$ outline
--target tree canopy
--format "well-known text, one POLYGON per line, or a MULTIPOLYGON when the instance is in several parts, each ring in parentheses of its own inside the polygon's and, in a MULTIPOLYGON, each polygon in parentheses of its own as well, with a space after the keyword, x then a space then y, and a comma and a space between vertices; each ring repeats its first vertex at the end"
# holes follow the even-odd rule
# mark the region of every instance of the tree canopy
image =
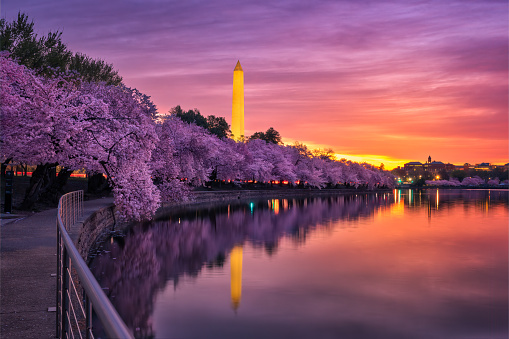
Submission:
MULTIPOLYGON (((70 168, 78 169, 64 155, 83 145, 73 140, 73 133, 81 128, 82 111, 92 114, 98 107, 91 108, 87 106, 91 99, 107 110, 104 118, 87 118, 89 123, 105 128, 104 133, 110 138, 115 137, 107 132, 108 128, 103 124, 109 119, 124 120, 124 128, 133 127, 132 117, 107 117, 120 107, 139 110, 141 115, 155 120, 157 114, 157 110, 150 97, 138 91, 124 86, 121 78, 111 64, 99 59, 93 59, 82 53, 72 53, 62 41, 62 32, 50 32, 45 36, 38 36, 34 30, 34 22, 29 20, 27 15, 18 12, 17 20, 7 23, 4 18, 0 20, 0 54, 3 66, 2 79, 6 85, 2 94, 2 127, 5 126, 0 143, 2 150, 2 168, 11 161, 38 165, 32 176, 22 207, 28 209, 39 200, 51 201, 56 199, 71 172, 70 168), (108 99, 96 99, 100 91, 109 91, 108 99), (58 165, 63 166, 57 179, 54 168, 58 165), (64 158, 52 156, 52 152, 58 154, 64 158), (20 124, 26 124, 25 128, 21 128, 20 124), (11 139, 19 141, 11 144, 11 139), (14 123, 13 128, 6 128, 14 123), (12 101, 9 105, 7 98, 12 101), (120 92, 123 98, 119 99, 120 92), (7 59, 14 61, 9 63, 7 59)), ((97 174, 102 180, 102 174, 109 170, 103 166, 94 169, 89 162, 84 168, 97 174)), ((121 138, 122 142, 129 140, 134 134, 130 132, 121 138)), ((108 147, 98 141, 101 137, 93 136, 98 143, 95 147, 108 147)), ((113 177, 108 181, 113 185, 113 177)), ((118 114, 130 114, 126 111, 118 114)), ((81 157, 72 154, 72 158, 81 157)))
POLYGON ((256 132, 248 138, 250 139, 248 140, 260 139, 265 141, 269 143, 278 144, 282 144, 281 134, 272 127, 271 127, 265 132, 256 132))
MULTIPOLYGON (((105 173, 114 191, 116 204, 125 218, 140 219, 151 216, 159 204, 159 191, 154 185, 150 177, 149 160, 158 138, 155 129, 155 125, 149 113, 150 109, 144 106, 143 101, 136 100, 136 93, 127 87, 83 82, 79 85, 63 76, 43 77, 6 57, 0 53, 0 119, 3 129, 0 138, 0 160, 3 162, 9 159, 16 163, 30 163, 39 164, 47 171, 49 164, 59 165, 72 170, 84 168, 90 172, 105 173)), ((45 179, 33 175, 34 187, 40 186, 45 179)))
POLYGON ((189 124, 194 124, 207 130, 212 134, 220 138, 224 138, 229 136, 230 132, 230 126, 226 121, 224 117, 217 117, 213 115, 210 115, 206 117, 203 116, 198 109, 194 108, 196 109, 186 111, 182 110, 181 105, 174 106, 169 112, 171 116, 174 116, 185 122, 189 124))
POLYGON ((34 30, 34 22, 29 20, 28 15, 19 12, 16 20, 9 23, 4 19, 0 19, 0 51, 8 51, 11 58, 18 60, 19 63, 43 75, 51 75, 61 72, 75 72, 79 74, 80 78, 86 81, 100 82, 104 82, 110 85, 118 85, 122 83, 122 78, 111 64, 99 59, 93 59, 79 52, 73 53, 61 40, 62 32, 50 32, 45 36, 38 36, 34 30))

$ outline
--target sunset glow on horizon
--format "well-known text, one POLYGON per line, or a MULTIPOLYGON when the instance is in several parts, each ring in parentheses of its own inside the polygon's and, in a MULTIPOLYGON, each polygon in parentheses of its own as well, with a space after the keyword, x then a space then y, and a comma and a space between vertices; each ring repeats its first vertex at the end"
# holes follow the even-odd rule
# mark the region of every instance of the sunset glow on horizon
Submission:
POLYGON ((507 1, 328 1, 192 1, 92 1, 71 3, 62 1, 7 0, 2 2, 1 17, 12 22, 20 11, 28 15, 40 36, 58 30, 63 31, 62 40, 72 49, 113 64, 127 85, 151 96, 161 114, 178 105, 187 110, 197 108, 204 115, 224 116, 231 125, 232 95, 232 70, 239 59, 244 72, 245 110, 245 135, 273 127, 279 131, 285 143, 301 142, 312 148, 332 148, 338 157, 392 169, 410 161, 425 162, 430 155, 433 160, 456 164, 488 162, 500 165, 509 162, 508 79, 508 6, 507 1))

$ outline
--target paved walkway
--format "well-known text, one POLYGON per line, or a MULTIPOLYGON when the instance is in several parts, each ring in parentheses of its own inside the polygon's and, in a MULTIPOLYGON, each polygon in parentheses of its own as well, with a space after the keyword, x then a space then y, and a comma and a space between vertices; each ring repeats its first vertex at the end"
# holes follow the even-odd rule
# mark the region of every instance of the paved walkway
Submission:
MULTIPOLYGON (((54 338, 56 333, 56 312, 49 312, 48 308, 56 306, 56 275, 57 270, 56 245, 56 208, 38 213, 25 216, 2 215, 0 241, 1 265, 0 282, 0 338, 4 339, 13 338, 54 338)), ((95 211, 113 203, 112 197, 88 201, 84 203, 84 220, 95 211)))

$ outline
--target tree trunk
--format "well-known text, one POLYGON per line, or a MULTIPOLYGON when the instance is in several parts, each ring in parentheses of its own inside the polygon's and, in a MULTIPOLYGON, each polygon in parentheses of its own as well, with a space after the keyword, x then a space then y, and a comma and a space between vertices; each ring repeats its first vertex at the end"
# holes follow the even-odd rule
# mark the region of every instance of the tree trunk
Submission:
POLYGON ((11 162, 12 158, 8 158, 10 159, 6 159, 6 161, 1 163, 1 178, 4 179, 5 177, 5 173, 9 162, 11 162))
POLYGON ((31 210, 37 202, 43 202, 52 204, 56 204, 63 193, 63 189, 73 171, 66 168, 62 168, 58 176, 56 174, 56 168, 57 164, 53 163, 54 164, 46 164, 38 165, 34 171, 33 171, 29 186, 26 191, 25 196, 20 208, 24 210, 31 210))
POLYGON ((102 173, 98 173, 100 174, 96 174, 90 175, 88 177, 88 184, 87 191, 88 193, 97 194, 101 193, 103 191, 109 187, 107 179, 105 178, 104 177, 102 173))
POLYGON ((57 204, 60 198, 64 193, 63 189, 67 182, 73 171, 63 167, 60 171, 58 176, 54 175, 50 175, 50 180, 49 185, 46 191, 41 193, 40 201, 44 201, 49 202, 53 204, 57 204))
POLYGON ((42 192, 46 191, 50 184, 51 178, 50 178, 52 170, 55 168, 56 164, 40 164, 42 165, 37 165, 36 169, 33 171, 29 186, 26 191, 24 199, 20 207, 21 209, 28 210, 32 209, 35 203, 39 201, 42 192))

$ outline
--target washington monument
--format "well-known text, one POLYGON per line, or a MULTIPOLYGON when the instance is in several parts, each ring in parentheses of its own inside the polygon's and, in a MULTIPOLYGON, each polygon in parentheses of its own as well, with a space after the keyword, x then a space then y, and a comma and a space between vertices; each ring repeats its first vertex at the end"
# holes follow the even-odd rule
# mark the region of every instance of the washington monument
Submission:
POLYGON ((240 61, 238 61, 234 70, 233 79, 233 88, 232 111, 232 121, 231 130, 233 139, 238 141, 244 139, 244 80, 243 71, 241 66, 240 61))

